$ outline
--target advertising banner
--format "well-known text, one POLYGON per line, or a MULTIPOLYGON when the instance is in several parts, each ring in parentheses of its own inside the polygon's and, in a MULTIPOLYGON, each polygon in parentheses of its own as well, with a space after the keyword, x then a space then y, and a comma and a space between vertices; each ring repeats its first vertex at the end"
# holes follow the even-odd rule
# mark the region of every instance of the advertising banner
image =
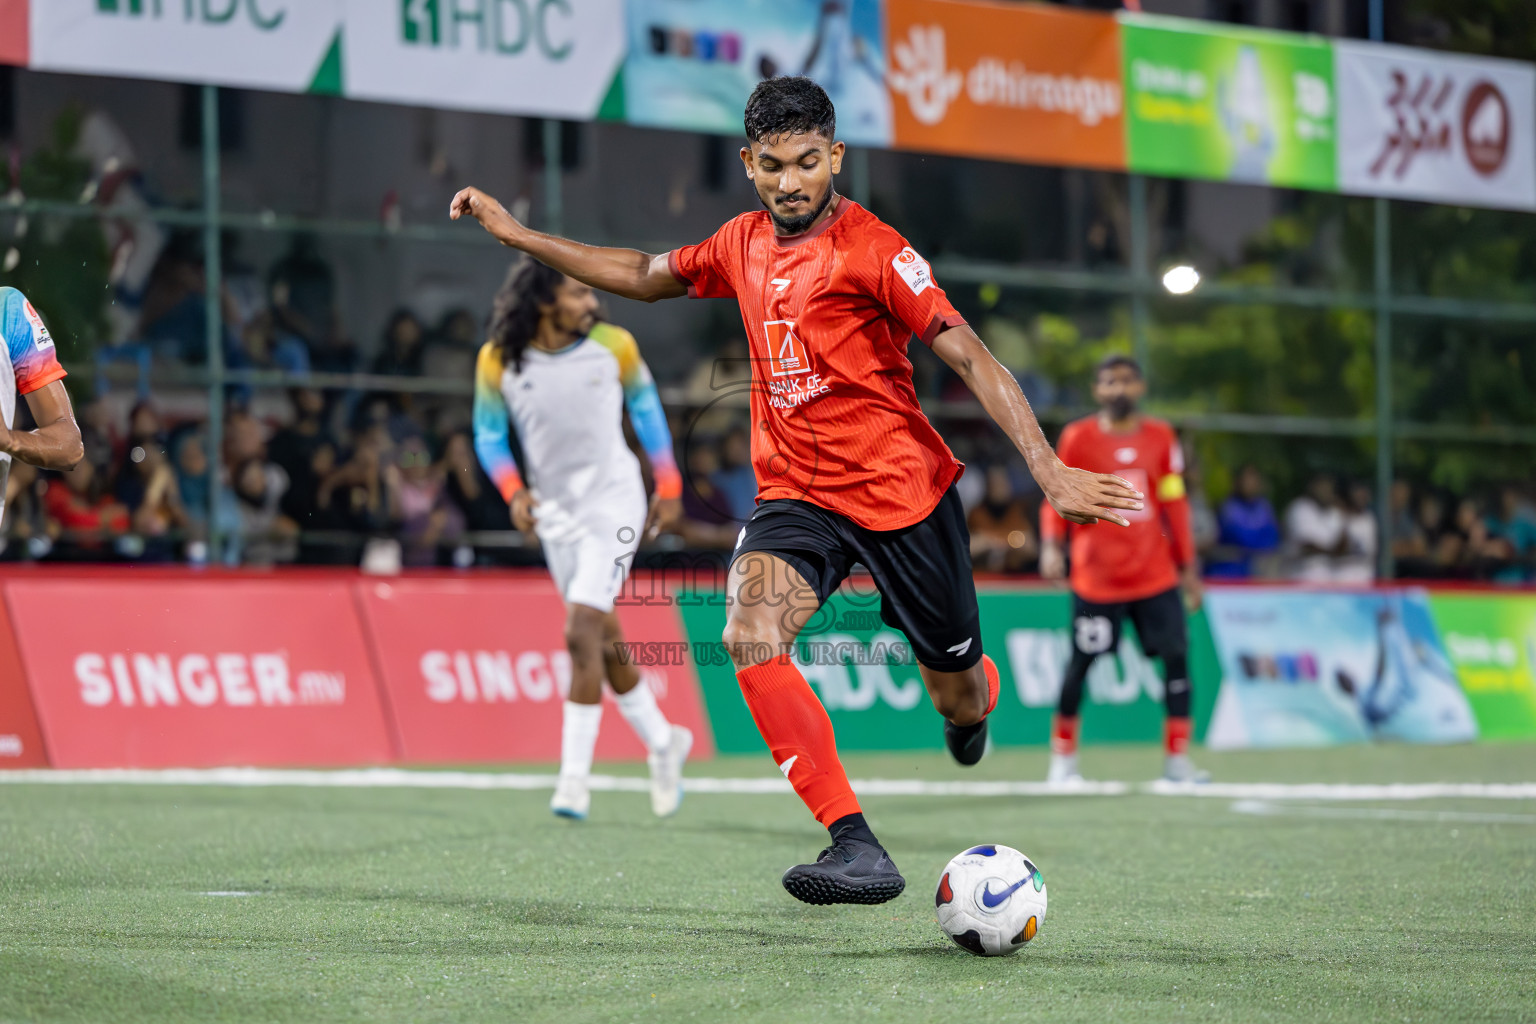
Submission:
POLYGON ((1324 190, 1335 188, 1337 131, 1332 48, 1318 37, 1214 26, 1210 23, 1148 16, 1121 16, 1130 170, 1172 177, 1191 177, 1324 190))
POLYGON ((348 98, 583 120, 595 118, 609 93, 615 89, 624 54, 624 0, 345 0, 344 92, 348 98))
POLYGON ((1477 719, 1480 735, 1485 738, 1536 738, 1536 595, 1438 593, 1431 595, 1430 606, 1450 660, 1477 719))
MULTIPOLYGON (((828 602, 802 635, 798 653, 799 666, 829 712, 841 750, 943 749, 942 721, 933 710, 904 637, 879 621, 879 601, 868 581, 853 580, 828 602)), ((991 720, 992 739, 999 744, 1044 746, 1049 740, 1050 721, 1070 651, 1070 600, 1063 590, 985 586, 979 593, 983 646, 998 665, 1002 684, 998 707, 991 720)), ((1156 742, 1162 738, 1163 686, 1159 664, 1145 657, 1128 625, 1118 651, 1098 658, 1089 673, 1081 730, 1085 742, 1156 742)), ((679 606, 693 647, 719 751, 730 753, 759 753, 765 749, 739 691, 734 672, 720 644, 726 606, 716 599, 679 606)), ((1197 731, 1202 730, 1215 695, 1220 673, 1202 614, 1191 619, 1191 667, 1197 731)))
POLYGON ((388 762, 394 757, 349 586, 341 581, 176 580, 175 579, 10 580, 2 586, 53 767, 196 767, 226 765, 352 765, 388 762))
MULTIPOLYGON (((570 659, 564 643, 565 610, 558 592, 547 578, 400 581, 357 583, 357 594, 397 726, 402 760, 411 763, 559 761, 563 702, 570 685, 570 659)), ((713 748, 694 673, 673 607, 638 604, 619 606, 619 618, 635 662, 668 719, 695 732, 693 760, 711 757, 713 748)), ((606 710, 595 753, 602 760, 640 760, 646 756, 644 747, 620 715, 605 686, 606 710)))
POLYGON ((1107 16, 1025 3, 982 3, 959 0, 886 0, 886 16, 895 145, 900 148, 1033 163, 1125 169, 1119 22, 1107 16))
POLYGON ((206 83, 292 92, 338 92, 343 0, 33 0, 30 10, 30 67, 40 70, 206 83))
POLYGON ((1382 738, 1416 742, 1456 742, 1477 739, 1478 726, 1436 630, 1424 590, 1353 593, 1254 588, 1212 590, 1206 601, 1224 679, 1207 736, 1208 745, 1221 748, 1317 746, 1382 738))
POLYGON ((0 65, 26 66, 29 62, 30 43, 29 32, 29 9, 31 0, 0 0, 0 65))
POLYGON ((624 119, 634 124, 741 136, 744 105, 757 82, 778 75, 810 75, 826 89, 836 108, 839 137, 854 145, 890 146, 891 106, 885 83, 884 35, 880 0, 850 0, 831 4, 820 0, 628 0, 628 54, 624 71, 624 119))
POLYGON ((1340 188, 1343 192, 1515 209, 1536 209, 1536 69, 1528 64, 1375 44, 1341 42, 1335 47, 1340 119, 1340 188))
POLYGON ((26 681, 9 616, 0 599, 0 768, 44 767, 48 763, 34 706, 26 681))

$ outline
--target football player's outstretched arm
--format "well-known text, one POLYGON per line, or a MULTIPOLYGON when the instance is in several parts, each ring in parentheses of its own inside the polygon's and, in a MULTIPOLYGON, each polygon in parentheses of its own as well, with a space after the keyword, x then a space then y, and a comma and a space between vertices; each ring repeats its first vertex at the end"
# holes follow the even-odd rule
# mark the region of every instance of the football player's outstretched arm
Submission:
POLYGON ((630 249, 592 246, 533 230, 517 221, 500 202, 477 188, 469 187, 456 193, 450 208, 450 219, 472 216, 504 245, 523 251, 551 267, 595 288, 628 298, 649 302, 687 295, 687 287, 671 274, 666 254, 653 255, 630 249))
POLYGON ((1122 478, 1107 474, 1097 474, 1063 465, 1049 445, 1032 410, 1012 374, 1002 367, 970 327, 962 325, 946 329, 934 338, 932 348, 962 379, 1017 447, 1053 509, 1070 522, 1086 525, 1100 519, 1124 526, 1129 524, 1115 509, 1141 510, 1144 496, 1122 478))
POLYGON ((13 431, 0 422, 0 448, 16 459, 42 468, 67 471, 73 469, 83 457, 82 436, 74 416, 69 398, 62 381, 56 380, 25 396, 37 428, 29 431, 13 431))

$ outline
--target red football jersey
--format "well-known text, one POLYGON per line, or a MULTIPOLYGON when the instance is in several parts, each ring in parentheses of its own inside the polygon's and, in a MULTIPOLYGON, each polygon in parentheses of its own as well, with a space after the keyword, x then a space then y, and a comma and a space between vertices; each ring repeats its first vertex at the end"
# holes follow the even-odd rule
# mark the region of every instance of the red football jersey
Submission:
POLYGON ((1144 495, 1144 507, 1141 511, 1121 510, 1120 514, 1130 522, 1128 528, 1105 522, 1083 527, 1063 521, 1047 503, 1041 506, 1041 533, 1046 540, 1058 540, 1071 529, 1071 588, 1080 597, 1096 603, 1115 603, 1153 596, 1178 585, 1178 570, 1194 558, 1194 545, 1183 479, 1183 457, 1174 429, 1164 421, 1144 416, 1134 433, 1107 433, 1095 415, 1066 425, 1057 444, 1057 454, 1064 464, 1097 473, 1110 473, 1125 479, 1144 495))
POLYGON ((833 213, 811 230, 796 236, 776 236, 767 210, 744 214, 723 225, 709 240, 671 252, 668 266, 693 297, 733 297, 738 300, 752 355, 752 458, 761 500, 788 498, 805 500, 838 513, 869 529, 890 530, 912 525, 928 515, 963 468, 919 408, 906 349, 913 334, 929 344, 945 328, 965 323, 933 280, 929 266, 896 231, 844 196, 833 213))

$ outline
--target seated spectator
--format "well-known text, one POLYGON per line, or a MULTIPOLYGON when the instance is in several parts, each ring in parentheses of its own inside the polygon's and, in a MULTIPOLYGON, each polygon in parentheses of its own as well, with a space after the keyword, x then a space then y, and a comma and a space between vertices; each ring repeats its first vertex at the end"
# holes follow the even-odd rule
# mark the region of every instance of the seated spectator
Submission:
POLYGON ((457 509, 467 529, 473 532, 509 531, 513 529, 508 507, 485 474, 475 455, 470 435, 462 430, 452 434, 445 445, 442 463, 444 471, 447 496, 457 509))
MULTIPOLYGON (((177 487, 185 520, 186 550, 189 561, 198 564, 207 563, 209 556, 208 547, 210 504, 212 485, 205 438, 200 430, 189 430, 178 436, 172 446, 177 487)), ((221 499, 217 514, 221 534, 227 535, 239 528, 238 516, 231 502, 221 499)))
POLYGON ((372 364, 371 372, 378 375, 419 376, 421 372, 425 332, 420 320, 410 310, 398 309, 391 316, 385 329, 380 352, 372 364))
POLYGON ((1002 465, 993 465, 986 471, 986 490, 983 500, 972 509, 967 520, 971 541, 971 557, 975 568, 995 572, 1019 572, 1034 564, 1038 558, 1038 537, 1023 503, 1015 494, 1013 484, 1007 468, 1002 465))
POLYGON ((246 408, 232 407, 226 417, 224 431, 224 461, 226 466, 233 467, 251 459, 266 459, 266 431, 262 424, 246 408))
POLYGON ((1503 543, 1509 564, 1497 569, 1491 577, 1498 583, 1517 583, 1536 580, 1536 513, 1525 504, 1518 489, 1512 485, 1507 485, 1500 490, 1496 513, 1489 514, 1486 523, 1489 536, 1503 543))
POLYGON ((456 508, 448 500, 445 490, 445 468, 433 462, 425 440, 418 435, 402 441, 396 456, 398 477, 395 487, 403 565, 422 566, 437 564, 439 544, 454 542, 463 533, 464 523, 456 508))
POLYGON ((1188 505, 1191 519, 1191 529, 1199 564, 1206 565, 1216 545, 1219 534, 1219 527, 1215 513, 1211 506, 1206 492, 1202 462, 1194 456, 1192 444, 1187 440, 1181 442, 1181 450, 1186 453, 1184 475, 1188 505))
POLYGON ((293 237, 289 250, 271 270, 268 293, 276 330, 279 335, 293 335, 308 348, 312 365, 316 370, 343 373, 353 371, 357 366, 357 353, 351 340, 341 331, 335 305, 334 275, 319 251, 318 239, 313 234, 299 233, 293 237))
POLYGON ((271 311, 263 311, 252 317, 243 328, 241 334, 241 368, 275 369, 292 373, 308 374, 311 368, 308 347, 295 335, 278 331, 271 311))
POLYGON ((1348 498, 1345 504, 1345 549, 1335 561, 1334 579, 1340 582, 1368 583, 1375 579, 1378 533, 1371 488, 1359 480, 1350 486, 1348 498))
POLYGON ((48 555, 59 532, 59 525, 48 516, 44 506, 48 484, 37 467, 20 461, 12 461, 5 485, 3 521, 0 521, 0 550, 8 560, 21 559, 40 559, 48 555))
POLYGON ((1286 540, 1292 562, 1292 575, 1295 579, 1310 582, 1325 582, 1334 579, 1334 560, 1346 550, 1345 513, 1338 496, 1336 482, 1330 474, 1318 474, 1313 477, 1305 493, 1292 502, 1286 513, 1286 540))
POLYGON ((1436 492, 1426 490, 1418 496, 1414 518, 1415 534, 1407 555, 1398 561, 1399 576, 1428 579, 1449 576, 1462 554, 1462 538, 1451 528, 1447 519, 1444 502, 1436 492))
POLYGON ((342 528, 364 535, 375 536, 390 533, 397 520, 398 502, 396 491, 399 474, 392 461, 393 449, 385 432, 375 427, 361 438, 347 461, 326 477, 318 489, 317 502, 342 528))
POLYGON ((248 458, 231 471, 231 485, 239 527, 225 540, 224 562, 230 565, 237 564, 263 566, 292 561, 296 554, 296 525, 280 512, 281 499, 287 488, 287 477, 280 468, 259 458, 248 458))
POLYGON ((46 514, 59 525, 60 535, 55 550, 64 558, 100 559, 110 553, 109 542, 125 534, 129 528, 128 511, 107 493, 106 478, 97 472, 93 459, 85 458, 71 471, 62 473, 49 484, 44 500, 46 514))
POLYGON ((334 444, 325 425, 326 402, 324 392, 313 388, 295 388, 290 391, 290 401, 294 409, 294 418, 292 422, 275 433, 267 445, 267 457, 285 471, 289 478, 291 487, 299 487, 302 477, 309 473, 313 454, 318 447, 327 444, 334 444))
POLYGON ((1393 558, 1398 561, 1422 557, 1424 553, 1424 540, 1415 520, 1413 505, 1413 491, 1409 482, 1399 478, 1393 482, 1390 493, 1389 521, 1391 532, 1391 547, 1393 558))
POLYGON ((751 459, 750 439, 746 428, 736 427, 726 434, 721 445, 722 467, 712 475, 711 482, 722 497, 729 515, 736 521, 744 524, 751 516, 756 506, 757 482, 751 459))
POLYGON ((141 560, 155 562, 175 560, 178 547, 176 533, 186 527, 189 521, 183 506, 175 470, 161 445, 152 441, 144 445, 136 445, 130 449, 128 463, 117 479, 116 496, 129 513, 132 532, 142 538, 144 545, 141 560))
POLYGON ((686 474, 682 497, 683 513, 675 528, 687 547, 703 550, 728 550, 734 547, 743 523, 734 519, 728 498, 716 487, 715 478, 719 470, 719 455, 716 445, 707 438, 692 437, 686 453, 686 474))
POLYGON ((1218 545, 1206 567, 1207 576, 1230 578, 1246 578, 1256 574, 1256 562, 1274 554, 1280 547, 1280 528, 1273 508, 1266 494, 1267 484, 1255 465, 1248 464, 1241 467, 1236 476, 1234 489, 1218 510, 1218 545))
POLYGON ((1484 516, 1481 502, 1477 498, 1469 496, 1463 498, 1457 503, 1449 529, 1459 540, 1459 555, 1450 569, 1450 575, 1464 579, 1489 579, 1512 563, 1512 550, 1504 540, 1491 534, 1484 516))

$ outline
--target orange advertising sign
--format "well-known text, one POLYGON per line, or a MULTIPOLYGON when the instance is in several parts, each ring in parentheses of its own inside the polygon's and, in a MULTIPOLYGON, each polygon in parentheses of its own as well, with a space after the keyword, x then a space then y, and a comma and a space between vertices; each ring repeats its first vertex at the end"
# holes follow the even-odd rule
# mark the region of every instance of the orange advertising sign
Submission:
POLYGON ((1031 4, 970 2, 963 0, 886 0, 888 73, 896 148, 1034 163, 1125 169, 1126 161, 1119 26, 1114 17, 1031 4))

